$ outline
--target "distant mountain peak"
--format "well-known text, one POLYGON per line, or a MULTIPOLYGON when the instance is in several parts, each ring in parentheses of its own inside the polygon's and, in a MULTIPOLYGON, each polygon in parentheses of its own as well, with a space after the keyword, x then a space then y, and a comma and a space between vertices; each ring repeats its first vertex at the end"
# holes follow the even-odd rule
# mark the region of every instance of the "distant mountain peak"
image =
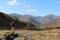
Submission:
POLYGON ((47 16, 55 16, 57 15, 50 14, 47 16))
POLYGON ((12 15, 18 15, 20 14, 14 13, 9 14, 12 15))
POLYGON ((43 17, 46 18, 44 17, 48 18, 55 18, 56 16, 57 15, 50 14, 45 16, 43 17))

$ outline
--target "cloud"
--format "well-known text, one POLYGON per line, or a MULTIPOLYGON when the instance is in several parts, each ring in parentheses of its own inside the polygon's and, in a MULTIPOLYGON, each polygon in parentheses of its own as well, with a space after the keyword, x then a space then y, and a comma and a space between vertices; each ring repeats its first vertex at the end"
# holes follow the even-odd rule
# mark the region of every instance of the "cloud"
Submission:
POLYGON ((26 1, 23 1, 24 4, 26 4, 26 1))
POLYGON ((32 6, 28 4, 27 6, 26 4, 26 7, 30 7, 32 6))
POLYGON ((27 9, 26 12, 30 12, 35 13, 38 11, 35 9, 27 9))
POLYGON ((23 6, 29 8, 32 6, 30 4, 26 4, 26 5, 23 6))
POLYGON ((24 7, 31 7, 31 5, 29 3, 28 5, 26 1, 23 1, 24 7))
POLYGON ((14 0, 10 1, 7 1, 7 4, 10 5, 20 5, 22 4, 16 1, 18 0, 14 0))

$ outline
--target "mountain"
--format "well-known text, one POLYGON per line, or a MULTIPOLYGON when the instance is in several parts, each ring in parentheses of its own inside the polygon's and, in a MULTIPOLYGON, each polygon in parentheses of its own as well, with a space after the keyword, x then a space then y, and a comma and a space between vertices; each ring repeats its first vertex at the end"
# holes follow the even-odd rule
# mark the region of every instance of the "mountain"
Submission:
POLYGON ((42 18, 41 19, 41 23, 47 24, 54 23, 52 22, 56 21, 56 16, 52 14, 48 14, 50 15, 47 15, 42 18))
POLYGON ((40 21, 42 17, 40 16, 35 17, 36 20, 40 23, 42 22, 40 21))
POLYGON ((22 20, 23 21, 30 22, 36 25, 40 25, 40 24, 37 20, 36 21, 37 17, 30 15, 24 15, 14 14, 10 14, 11 17, 15 17, 17 20, 21 21, 22 20))
POLYGON ((34 28, 35 29, 41 27, 60 27, 60 16, 58 16, 51 14, 47 15, 43 17, 39 16, 26 15, 20 15, 15 13, 13 14, 8 14, 1 12, 0 13, 0 29, 3 28, 7 29, 5 28, 11 29, 11 25, 9 24, 13 21, 11 20, 15 20, 16 24, 16 28, 24 28, 33 29, 34 28))
POLYGON ((13 20, 10 16, 7 16, 9 15, 2 12, 0 12, 0 27, 10 27, 9 23, 13 20))
POLYGON ((2 12, 0 12, 0 29, 11 29, 11 25, 10 24, 12 21, 13 19, 16 23, 16 28, 15 26, 16 30, 18 28, 25 28, 30 27, 34 27, 36 26, 32 23, 31 22, 19 21, 14 17, 12 17, 12 16, 2 12), (29 26, 28 24, 29 22, 29 26))
POLYGON ((27 21, 31 22, 36 25, 40 25, 40 27, 42 23, 42 25, 46 25, 49 24, 47 25, 53 24, 59 22, 60 22, 60 16, 58 16, 51 14, 44 16, 45 17, 38 16, 26 15, 13 14, 14 15, 10 15, 15 17, 19 20, 27 21))

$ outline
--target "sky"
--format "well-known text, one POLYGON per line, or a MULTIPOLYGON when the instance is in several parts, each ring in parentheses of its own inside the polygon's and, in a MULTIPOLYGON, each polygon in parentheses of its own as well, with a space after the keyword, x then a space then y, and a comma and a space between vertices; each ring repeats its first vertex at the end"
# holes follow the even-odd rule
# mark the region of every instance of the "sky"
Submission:
POLYGON ((9 14, 16 13, 22 15, 29 15, 40 16, 44 16, 49 14, 60 15, 60 0, 0 0, 0 12, 3 12, 9 14))

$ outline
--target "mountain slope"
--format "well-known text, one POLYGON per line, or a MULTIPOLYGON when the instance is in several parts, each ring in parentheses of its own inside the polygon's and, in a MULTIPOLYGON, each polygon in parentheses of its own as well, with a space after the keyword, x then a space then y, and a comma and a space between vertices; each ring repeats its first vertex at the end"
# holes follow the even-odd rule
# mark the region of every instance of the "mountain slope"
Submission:
POLYGON ((0 28, 3 29, 1 28, 5 29, 8 28, 6 29, 11 29, 11 25, 9 24, 13 21, 11 20, 15 20, 16 24, 16 27, 14 27, 19 29, 20 28, 27 28, 27 25, 29 26, 28 27, 32 27, 35 26, 33 23, 23 21, 19 21, 15 19, 14 18, 14 17, 9 16, 9 15, 2 12, 0 12, 0 28), (29 23, 29 25, 27 24, 28 23, 29 23))
POLYGON ((21 21, 22 20, 23 21, 30 22, 36 25, 37 25, 41 24, 35 19, 38 19, 34 16, 30 15, 22 15, 14 14, 10 14, 10 16, 14 17, 18 20, 21 21))
POLYGON ((55 20, 56 22, 56 17, 55 19, 56 16, 52 14, 45 16, 42 18, 41 19, 41 23, 50 24, 54 22, 55 20))
POLYGON ((51 14, 47 15, 43 17, 39 16, 35 17, 37 16, 26 15, 22 15, 16 14, 17 15, 14 14, 10 16, 14 16, 16 19, 28 22, 28 21, 36 25, 41 25, 39 26, 43 25, 41 26, 45 25, 43 26, 48 25, 46 26, 53 24, 60 22, 60 16, 58 16, 51 14))

